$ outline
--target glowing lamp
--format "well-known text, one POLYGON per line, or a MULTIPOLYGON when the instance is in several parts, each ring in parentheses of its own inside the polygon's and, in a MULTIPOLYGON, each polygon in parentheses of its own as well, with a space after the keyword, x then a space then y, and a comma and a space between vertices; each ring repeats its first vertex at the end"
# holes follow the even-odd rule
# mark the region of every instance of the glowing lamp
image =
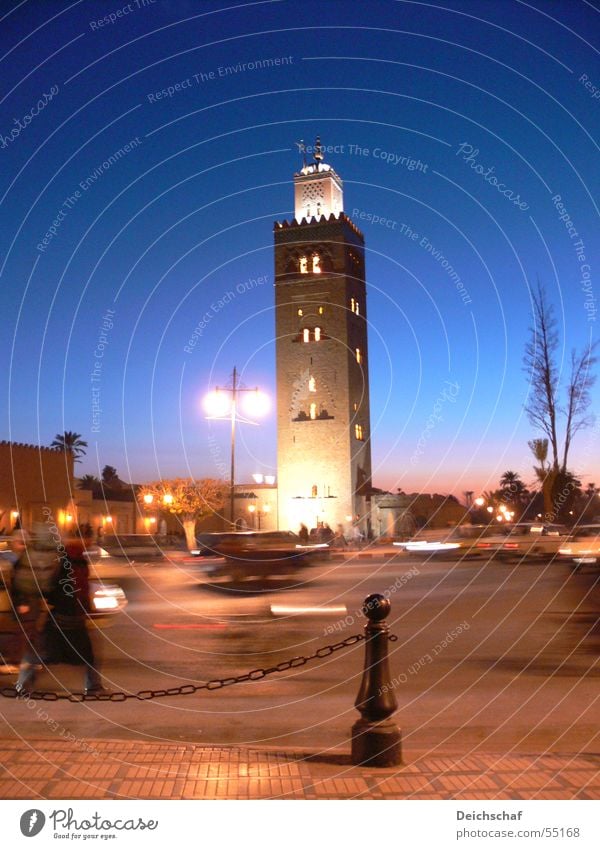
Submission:
POLYGON ((225 417, 231 413, 231 400, 230 393, 221 391, 217 389, 205 395, 204 406, 205 410, 209 416, 217 418, 221 417, 225 417))
POLYGON ((244 392, 242 399, 244 412, 250 417, 260 417, 266 414, 269 409, 269 399, 267 395, 259 390, 244 392))

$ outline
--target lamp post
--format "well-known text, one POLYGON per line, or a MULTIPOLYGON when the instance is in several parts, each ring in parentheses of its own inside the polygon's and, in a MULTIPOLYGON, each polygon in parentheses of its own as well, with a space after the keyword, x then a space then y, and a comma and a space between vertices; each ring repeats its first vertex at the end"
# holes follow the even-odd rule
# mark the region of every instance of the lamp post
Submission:
POLYGON ((247 396, 251 407, 254 400, 254 407, 249 412, 259 415, 266 410, 266 396, 259 391, 258 387, 251 389, 239 386, 237 369, 234 365, 231 387, 218 387, 205 398, 205 408, 209 414, 206 418, 220 420, 230 420, 231 426, 230 487, 230 521, 233 527, 235 523, 234 515, 235 459, 235 448, 236 426, 238 421, 249 424, 257 425, 257 423, 244 418, 238 413, 238 401, 241 393, 251 393, 247 396))
POLYGON ((261 531, 261 517, 266 517, 271 511, 271 506, 268 504, 263 504, 262 506, 254 504, 248 505, 248 511, 252 517, 252 523, 253 529, 255 526, 255 516, 257 517, 258 525, 258 530, 261 531))

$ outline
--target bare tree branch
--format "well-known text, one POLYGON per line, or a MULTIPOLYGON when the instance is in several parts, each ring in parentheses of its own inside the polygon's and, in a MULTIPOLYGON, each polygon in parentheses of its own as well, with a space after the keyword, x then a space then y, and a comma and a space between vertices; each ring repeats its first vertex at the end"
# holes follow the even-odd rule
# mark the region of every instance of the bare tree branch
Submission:
POLYGON ((571 353, 571 369, 569 381, 567 388, 567 403, 563 412, 566 420, 565 431, 564 450, 561 470, 566 473, 569 450, 574 437, 579 430, 587 428, 593 424, 593 417, 588 414, 591 398, 590 391, 597 377, 591 371, 598 359, 595 353, 598 344, 595 343, 578 355, 574 349, 571 353))
POLYGON ((557 426, 557 406, 558 374, 555 357, 559 342, 553 306, 548 303, 546 293, 538 283, 537 291, 532 293, 533 307, 533 326, 529 328, 531 336, 525 347, 524 368, 529 375, 530 387, 529 398, 525 407, 530 423, 541 430, 547 435, 552 451, 552 466, 558 471, 559 461, 557 426))

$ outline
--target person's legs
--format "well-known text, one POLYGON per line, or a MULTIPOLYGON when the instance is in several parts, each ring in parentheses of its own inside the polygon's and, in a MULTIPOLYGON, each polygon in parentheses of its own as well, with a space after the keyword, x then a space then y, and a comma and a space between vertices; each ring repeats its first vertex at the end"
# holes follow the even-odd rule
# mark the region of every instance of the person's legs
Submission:
POLYGON ((30 692, 34 687, 36 672, 36 665, 39 664, 39 659, 33 647, 28 645, 25 649, 19 667, 19 675, 15 687, 18 692, 30 692))
POLYGON ((95 666, 95 660, 91 641, 87 629, 84 627, 78 636, 78 642, 79 652, 85 664, 84 683, 85 692, 102 690, 103 688, 101 676, 95 666))

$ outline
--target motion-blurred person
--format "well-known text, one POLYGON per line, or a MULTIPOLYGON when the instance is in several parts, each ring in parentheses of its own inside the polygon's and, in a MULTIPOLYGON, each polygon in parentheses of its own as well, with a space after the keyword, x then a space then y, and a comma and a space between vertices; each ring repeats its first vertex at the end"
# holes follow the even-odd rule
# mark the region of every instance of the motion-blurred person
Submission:
POLYGON ((14 564, 19 557, 13 550, 2 552, 0 556, 0 675, 11 674, 18 672, 18 667, 13 664, 19 660, 19 641, 17 631, 17 623, 15 618, 11 594, 14 564))
POLYGON ((35 665, 43 663, 44 649, 44 633, 48 615, 48 597, 55 587, 59 562, 55 544, 51 537, 44 532, 32 540, 24 531, 16 531, 11 542, 13 551, 17 558, 14 567, 12 585, 12 601, 20 623, 22 652, 17 689, 22 690, 21 683, 27 684, 30 674, 33 679, 35 665))
POLYGON ((86 621, 90 610, 89 579, 89 570, 83 542, 77 538, 65 541, 60 550, 59 564, 53 587, 44 599, 46 607, 41 637, 36 643, 30 641, 23 657, 16 689, 22 693, 30 692, 34 687, 37 665, 41 662, 55 662, 84 666, 84 686, 86 692, 97 692, 103 689, 100 676, 95 666, 95 659, 86 621))

